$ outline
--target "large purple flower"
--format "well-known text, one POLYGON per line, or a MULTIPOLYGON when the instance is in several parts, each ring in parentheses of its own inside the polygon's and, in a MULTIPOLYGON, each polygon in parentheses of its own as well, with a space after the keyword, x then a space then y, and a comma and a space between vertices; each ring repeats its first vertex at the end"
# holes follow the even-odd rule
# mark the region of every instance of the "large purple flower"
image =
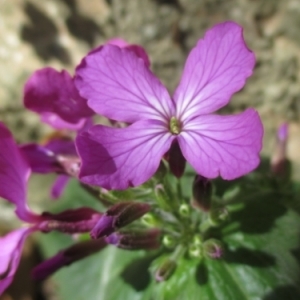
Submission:
POLYGON ((82 97, 88 100, 88 104, 94 111, 111 119, 131 123, 127 128, 118 129, 97 125, 78 135, 76 142, 77 148, 82 160, 82 166, 79 176, 83 182, 101 186, 108 189, 122 189, 144 183, 155 173, 162 157, 170 148, 173 142, 177 141, 185 159, 193 166, 197 173, 207 178, 221 177, 230 180, 246 174, 256 168, 259 163, 259 153, 262 146, 263 126, 255 109, 248 109, 240 114, 228 116, 212 114, 228 103, 232 95, 243 87, 247 78, 251 75, 255 62, 254 54, 247 48, 243 39, 242 28, 233 22, 225 22, 210 29, 191 52, 188 57, 181 80, 172 99, 167 90, 151 72, 142 59, 127 49, 121 49, 112 45, 105 45, 100 51, 89 54, 77 69, 75 83, 82 97))

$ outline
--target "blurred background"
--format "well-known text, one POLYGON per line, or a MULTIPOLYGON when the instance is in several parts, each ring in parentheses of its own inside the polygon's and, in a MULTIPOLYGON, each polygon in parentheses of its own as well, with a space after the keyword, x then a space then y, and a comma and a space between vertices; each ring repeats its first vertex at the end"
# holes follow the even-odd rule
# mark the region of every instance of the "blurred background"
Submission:
MULTIPOLYGON (((125 0, 0 0, 0 120, 6 123, 13 132, 18 142, 36 141, 53 130, 46 125, 41 124, 37 115, 24 110, 22 102, 23 94, 23 86, 29 76, 37 69, 49 66, 58 69, 66 69, 72 74, 83 56, 92 48, 114 37, 120 37, 131 43, 141 44, 146 50, 151 58, 152 70, 166 85, 172 94, 179 80, 185 60, 190 50, 207 29, 217 23, 227 20, 234 20, 243 26, 245 38, 249 47, 256 55, 257 61, 253 76, 248 81, 244 89, 235 95, 230 103, 222 112, 238 112, 249 106, 255 107, 261 115, 265 129, 264 154, 270 155, 274 146, 276 129, 283 121, 290 122, 288 156, 293 161, 294 176, 300 179, 300 0, 125 0)), ((36 255, 32 255, 34 249, 30 240, 25 247, 24 256, 30 259, 25 263, 16 283, 0 300, 19 299, 44 299, 36 296, 36 287, 28 278, 28 270, 34 262, 36 255)), ((40 210, 41 200, 48 201, 48 187, 51 182, 49 176, 31 181, 30 198, 33 209, 40 210)), ((13 209, 1 200, 0 204, 1 234, 15 225, 13 209)), ((47 299, 55 299, 55 295, 49 296, 47 299)))

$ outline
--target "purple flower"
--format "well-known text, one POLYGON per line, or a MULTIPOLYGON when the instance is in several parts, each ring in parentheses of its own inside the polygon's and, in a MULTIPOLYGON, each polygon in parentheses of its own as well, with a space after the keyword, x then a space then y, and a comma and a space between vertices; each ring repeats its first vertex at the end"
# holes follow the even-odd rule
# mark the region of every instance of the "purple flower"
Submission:
MULTIPOLYGON (((124 202, 116 204, 111 207, 103 214, 91 208, 85 207, 67 210, 56 214, 45 212, 41 214, 36 214, 31 211, 27 205, 26 200, 27 184, 31 171, 29 165, 22 152, 15 142, 12 135, 3 123, 0 122, 0 197, 4 198, 16 206, 16 215, 22 221, 28 223, 26 227, 14 231, 0 238, 0 295, 7 287, 11 282, 16 271, 21 257, 22 250, 26 237, 31 233, 38 231, 46 233, 50 232, 54 230, 70 234, 83 233, 90 232, 93 237, 98 239, 97 241, 87 241, 71 247, 60 252, 51 259, 45 262, 38 267, 35 273, 36 277, 43 278, 51 274, 63 266, 68 265, 97 251, 100 251, 108 242, 103 239, 99 239, 112 233, 134 221, 150 210, 150 205, 145 203, 129 202, 124 202)), ((132 247, 145 249, 149 249, 159 245, 154 239, 158 236, 148 233, 138 235, 115 235, 115 239, 120 238, 119 244, 115 241, 119 247, 133 243, 132 247)), ((52 163, 43 165, 46 168, 52 168, 52 163)), ((60 145, 52 146, 52 150, 60 148, 60 145)), ((37 158, 41 159, 41 163, 45 162, 42 155, 37 158)), ((42 167, 40 171, 45 171, 42 167)))
POLYGON ((256 168, 260 162, 259 153, 262 147, 263 126, 255 109, 248 109, 240 114, 228 116, 212 114, 228 103, 232 95, 243 87, 247 78, 251 75, 255 62, 254 54, 246 47, 242 34, 242 28, 233 22, 226 22, 215 26, 206 33, 204 39, 200 40, 188 56, 181 80, 173 96, 170 98, 168 91, 151 72, 144 62, 128 49, 121 49, 112 45, 103 46, 100 51, 90 53, 77 69, 75 83, 82 97, 88 99, 88 105, 96 112, 114 120, 132 123, 127 128, 118 129, 97 125, 78 135, 76 142, 77 149, 82 160, 82 164, 79 176, 82 181, 88 184, 98 185, 108 189, 125 189, 129 186, 136 186, 145 182, 155 173, 163 156, 170 148, 173 142, 177 142, 184 157, 193 167, 197 173, 207 178, 214 178, 220 175, 224 179, 230 180, 246 174, 256 168))
POLYGON ((81 208, 73 210, 68 210, 58 214, 44 213, 40 215, 33 213, 28 207, 26 202, 27 184, 31 171, 29 166, 15 142, 9 130, 0 121, 0 197, 4 198, 16 206, 16 214, 20 220, 30 224, 27 228, 23 228, 14 231, 0 238, 0 295, 11 282, 19 263, 24 242, 28 234, 38 230, 45 232, 49 232, 53 230, 57 230, 68 233, 89 232, 96 225, 102 214, 90 208, 81 208))
POLYGON ((59 72, 51 68, 45 68, 35 72, 28 80, 25 85, 24 92, 24 103, 25 107, 40 114, 43 122, 47 123, 53 127, 59 129, 67 128, 65 129, 78 130, 83 126, 87 118, 92 116, 94 113, 87 105, 86 100, 80 96, 74 84, 73 79, 68 72, 64 70, 59 72))

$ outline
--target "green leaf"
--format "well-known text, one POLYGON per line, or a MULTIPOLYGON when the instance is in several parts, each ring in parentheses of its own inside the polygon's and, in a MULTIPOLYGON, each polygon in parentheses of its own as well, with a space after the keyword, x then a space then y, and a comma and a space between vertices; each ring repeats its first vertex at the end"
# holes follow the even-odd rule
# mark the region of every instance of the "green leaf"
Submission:
POLYGON ((176 272, 169 280, 158 284, 156 288, 156 299, 172 300, 181 299, 237 300, 246 299, 278 299, 299 299, 300 295, 299 289, 300 269, 299 265, 300 249, 300 217, 296 212, 286 208, 284 204, 285 200, 282 195, 272 193, 256 192, 247 196, 247 201, 236 211, 232 212, 230 222, 221 229, 215 229, 208 232, 208 236, 222 239, 225 246, 225 253, 222 260, 213 260, 205 259, 196 261, 186 258, 179 260, 176 272))
MULTIPOLYGON (((62 269, 52 277, 58 287, 56 291, 61 299, 83 300, 87 299, 92 300, 102 299, 109 300, 122 299, 127 300, 138 299, 150 299, 151 291, 150 287, 151 277, 148 269, 153 257, 146 256, 144 252, 132 252, 118 249, 112 246, 109 246, 100 252, 62 269)), ((44 252, 49 256, 54 255, 63 245, 68 247, 69 243, 61 233, 51 233, 50 235, 41 237, 41 243, 44 244, 44 252)))

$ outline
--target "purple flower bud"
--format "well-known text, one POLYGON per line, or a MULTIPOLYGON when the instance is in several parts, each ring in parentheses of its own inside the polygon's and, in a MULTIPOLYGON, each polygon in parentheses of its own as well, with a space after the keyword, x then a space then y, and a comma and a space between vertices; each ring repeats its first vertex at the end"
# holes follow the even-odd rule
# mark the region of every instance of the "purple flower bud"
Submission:
POLYGON ((200 175, 196 175, 193 184, 193 198, 192 203, 193 207, 198 208, 204 211, 209 211, 211 206, 212 190, 212 183, 206 178, 200 175))
POLYGON ((126 232, 122 232, 114 233, 110 235, 105 239, 107 243, 114 245, 119 248, 130 250, 142 250, 140 249, 149 250, 156 249, 160 247, 159 239, 161 232, 157 229, 152 229, 150 230, 138 231, 126 232))
POLYGON ((42 280, 49 276, 61 268, 69 265, 77 261, 95 253, 103 249, 107 245, 105 241, 101 239, 102 240, 90 240, 78 243, 64 250, 59 252, 54 256, 47 260, 43 262, 33 269, 32 273, 32 277, 37 280, 42 280))
POLYGON ((123 202, 115 205, 108 209, 105 214, 104 214, 96 225, 91 232, 91 237, 94 239, 100 238, 104 236, 108 236, 115 231, 129 224, 137 219, 141 217, 151 209, 150 205, 145 203, 127 202, 123 202))
POLYGON ((203 243, 203 247, 204 255, 209 258, 213 259, 217 259, 221 258, 223 254, 223 250, 221 242, 215 239, 209 239, 203 243))
POLYGON ((281 176, 286 174, 287 168, 288 163, 286 155, 286 151, 288 138, 288 125, 287 123, 283 123, 278 129, 277 134, 277 136, 275 148, 273 154, 271 158, 271 170, 274 175, 278 175, 281 176))
POLYGON ((173 174, 178 178, 180 178, 183 174, 185 169, 186 161, 186 160, 182 154, 181 150, 177 141, 173 142, 170 149, 168 153, 168 160, 170 169, 173 174))
POLYGON ((91 232, 90 234, 92 239, 96 239, 100 238, 104 236, 107 236, 114 232, 116 229, 114 225, 115 218, 111 216, 107 216, 106 213, 98 222, 94 227, 91 232))
POLYGON ((57 214, 53 214, 46 212, 42 214, 43 221, 36 225, 38 229, 44 232, 49 232, 55 230, 62 232, 71 234, 76 233, 81 233, 88 232, 92 230, 99 220, 101 218, 102 214, 90 208, 85 207, 77 209, 71 210, 67 210, 61 213, 57 214))

